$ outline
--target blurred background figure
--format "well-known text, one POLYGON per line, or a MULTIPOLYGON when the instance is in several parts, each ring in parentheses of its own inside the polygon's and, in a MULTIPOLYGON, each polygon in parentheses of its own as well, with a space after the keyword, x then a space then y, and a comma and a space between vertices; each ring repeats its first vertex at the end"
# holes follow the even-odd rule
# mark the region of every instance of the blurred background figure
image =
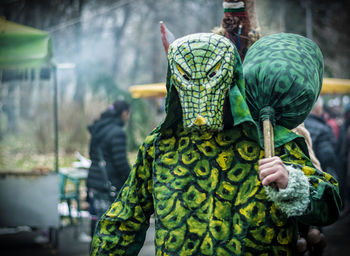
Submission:
POLYGON ((336 144, 336 140, 332 130, 330 126, 328 126, 324 118, 323 100, 320 96, 305 122, 305 128, 309 131, 312 141, 312 147, 317 158, 320 162, 322 170, 330 174, 338 180, 338 175, 337 173, 339 169, 337 160, 335 152, 336 144))
MULTIPOLYGON (((323 101, 322 97, 319 97, 310 114, 304 122, 305 126, 311 137, 308 144, 312 145, 313 153, 309 155, 312 159, 314 154, 319 161, 320 165, 313 161, 314 165, 321 170, 330 174, 339 181, 339 177, 338 173, 340 169, 338 163, 339 161, 336 156, 336 143, 337 143, 335 135, 331 127, 327 123, 325 119, 324 101, 323 101)), ((322 231, 323 231, 321 227, 316 227, 310 226, 310 227, 300 224, 299 227, 304 236, 310 244, 309 247, 309 255, 322 255, 326 244, 326 240, 322 231)))
POLYGON ((123 126, 128 122, 130 114, 130 107, 128 103, 122 100, 117 100, 102 113, 99 119, 93 122, 88 128, 91 135, 89 152, 91 161, 91 166, 88 173, 87 184, 90 207, 89 209, 91 217, 91 236, 93 235, 95 227, 97 221, 110 205, 128 177, 130 171, 130 167, 127 158, 127 138, 123 126))
POLYGON ((324 119, 326 122, 331 128, 334 135, 337 141, 339 138, 339 130, 340 128, 338 123, 336 120, 336 115, 333 109, 326 105, 324 105, 324 110, 323 115, 324 119))
POLYGON ((344 205, 344 209, 347 213, 349 210, 349 200, 350 198, 349 193, 349 189, 348 187, 350 183, 348 180, 350 168, 350 104, 347 104, 344 109, 344 118, 343 123, 340 129, 339 141, 338 146, 339 144, 339 153, 341 160, 341 171, 339 174, 339 178, 341 186, 340 187, 340 192, 343 199, 344 205))

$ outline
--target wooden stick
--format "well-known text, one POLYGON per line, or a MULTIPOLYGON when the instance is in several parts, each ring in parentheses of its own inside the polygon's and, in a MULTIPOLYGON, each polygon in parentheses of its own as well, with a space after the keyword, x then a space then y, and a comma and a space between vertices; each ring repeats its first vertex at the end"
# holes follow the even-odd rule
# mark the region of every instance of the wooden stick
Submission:
POLYGON ((246 8, 250 22, 251 28, 253 30, 258 30, 260 28, 259 21, 257 16, 255 0, 246 0, 246 8))
MULTIPOLYGON (((272 124, 270 120, 267 119, 263 121, 263 131, 264 141, 264 145, 265 151, 264 149, 265 158, 272 157, 275 155, 274 142, 274 133, 272 124)), ((277 184, 273 182, 273 183, 270 184, 271 187, 277 190, 278 190, 277 184)))
POLYGON ((272 125, 270 121, 270 127, 271 141, 270 139, 271 147, 271 155, 272 157, 275 156, 275 152, 274 139, 274 130, 272 125))
POLYGON ((264 141, 265 155, 266 159, 268 157, 273 157, 275 152, 274 151, 274 138, 273 127, 270 120, 269 121, 268 119, 263 121, 263 131, 264 141))

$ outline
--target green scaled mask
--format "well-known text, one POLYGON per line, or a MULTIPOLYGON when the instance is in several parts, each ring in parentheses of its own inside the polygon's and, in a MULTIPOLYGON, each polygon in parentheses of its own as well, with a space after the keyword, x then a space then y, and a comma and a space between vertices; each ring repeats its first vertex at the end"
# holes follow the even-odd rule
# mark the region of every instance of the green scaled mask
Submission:
POLYGON ((210 130, 217 130, 221 128, 223 124, 223 115, 224 103, 227 92, 232 84, 234 79, 236 58, 237 58, 236 50, 233 44, 225 37, 209 33, 199 33, 183 37, 173 42, 169 47, 168 55, 171 83, 175 87, 179 97, 182 110, 182 115, 183 125, 185 129, 193 129, 205 131, 210 130))

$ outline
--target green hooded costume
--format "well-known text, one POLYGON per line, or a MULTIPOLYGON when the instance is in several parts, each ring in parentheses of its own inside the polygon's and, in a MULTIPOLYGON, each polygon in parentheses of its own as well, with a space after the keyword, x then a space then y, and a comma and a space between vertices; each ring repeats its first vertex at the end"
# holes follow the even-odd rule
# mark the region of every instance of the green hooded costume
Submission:
POLYGON ((259 130, 251 115, 245 100, 245 91, 241 63, 236 48, 229 40, 219 35, 205 33, 190 35, 179 39, 170 45, 168 53, 168 64, 166 109, 167 115, 163 123, 147 137, 139 150, 137 158, 129 177, 116 200, 100 220, 92 242, 91 255, 137 255, 143 244, 151 215, 155 216, 155 235, 156 255, 292 255, 295 251, 297 235, 297 221, 318 225, 326 225, 335 221, 339 214, 339 200, 337 183, 331 176, 315 169, 308 158, 302 140, 285 129, 280 132, 286 139, 282 141, 276 140, 276 155, 280 156, 289 172, 289 182, 287 188, 278 191, 265 189, 258 178, 258 160, 264 156, 259 130))

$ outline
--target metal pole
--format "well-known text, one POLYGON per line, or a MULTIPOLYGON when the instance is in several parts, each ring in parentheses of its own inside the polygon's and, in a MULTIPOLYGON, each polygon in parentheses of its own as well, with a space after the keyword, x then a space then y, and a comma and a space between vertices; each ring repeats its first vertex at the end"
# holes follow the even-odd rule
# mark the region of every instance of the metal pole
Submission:
POLYGON ((53 66, 53 70, 54 78, 53 76, 54 82, 54 96, 53 94, 54 100, 54 131, 55 149, 55 172, 58 173, 59 160, 59 156, 58 149, 59 151, 58 134, 58 94, 57 75, 57 70, 56 66, 53 66))
POLYGON ((310 39, 312 40, 313 39, 312 28, 312 17, 311 4, 311 0, 307 0, 305 3, 306 13, 306 36, 310 39))

